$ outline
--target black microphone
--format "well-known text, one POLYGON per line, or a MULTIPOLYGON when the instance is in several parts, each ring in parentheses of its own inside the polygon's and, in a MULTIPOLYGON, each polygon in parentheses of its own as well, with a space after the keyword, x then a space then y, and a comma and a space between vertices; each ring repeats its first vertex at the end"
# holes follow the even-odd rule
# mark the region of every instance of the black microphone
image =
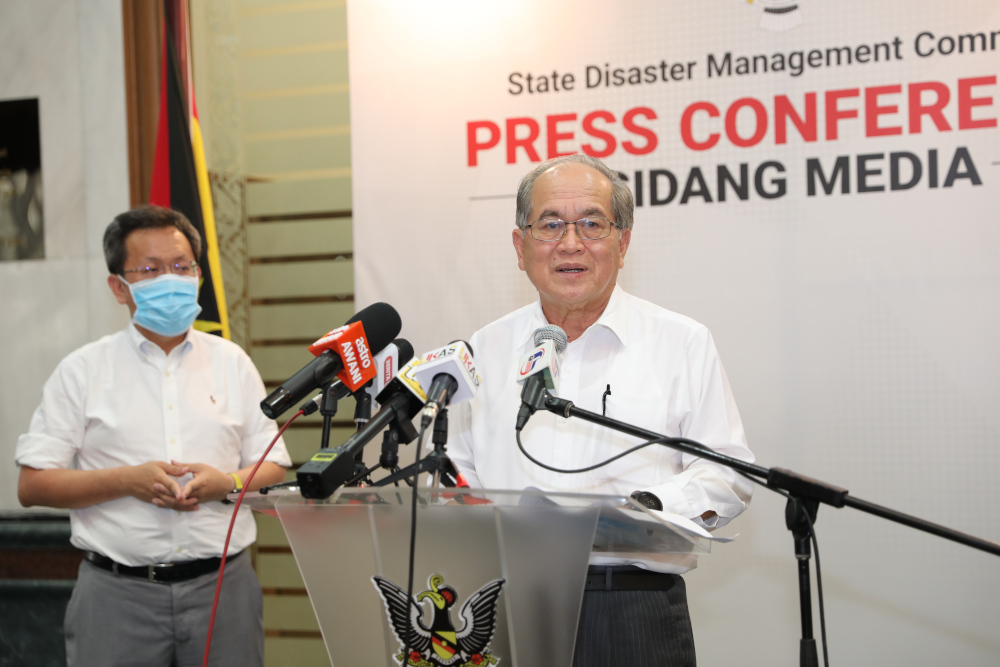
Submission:
POLYGON ((355 467, 355 455, 385 428, 394 422, 400 433, 401 442, 405 444, 413 441, 418 435, 411 422, 424 405, 423 391, 410 373, 415 364, 411 362, 398 373, 375 398, 382 408, 361 428, 339 447, 319 450, 314 456, 297 470, 296 477, 303 498, 318 499, 327 498, 338 488, 356 476, 355 467))
MULTIPOLYGON (((341 400, 353 394, 357 397, 363 392, 368 394, 373 400, 398 373, 401 368, 410 362, 414 354, 412 345, 405 339, 400 338, 394 340, 378 354, 374 358, 377 375, 374 379, 369 381, 363 388, 353 392, 339 379, 334 381, 326 391, 332 393, 335 401, 341 400)), ((316 412, 322 403, 325 394, 321 393, 299 407, 307 416, 316 412)))
POLYGON ((365 389, 374 401, 377 397, 398 374, 402 368, 408 364, 414 357, 414 350, 411 343, 405 339, 397 338, 380 353, 375 357, 377 375, 365 389))
POLYGON ((568 339, 563 329, 555 325, 546 325, 534 331, 534 342, 536 346, 520 360, 518 372, 518 382, 523 384, 521 395, 522 403, 517 415, 515 430, 520 432, 537 409, 544 407, 544 400, 548 390, 557 391, 559 378, 559 356, 567 347, 568 339))
MULTIPOLYGON (((404 339, 396 339, 375 357, 376 375, 364 387, 353 392, 356 403, 355 407, 354 420, 359 428, 370 420, 373 402, 376 396, 395 375, 401 364, 409 362, 412 357, 412 345, 404 339)), ((358 463, 363 466, 359 456, 358 463)))
POLYGON ((351 392, 375 375, 370 350, 381 352, 401 331, 401 321, 398 312, 388 303, 375 303, 359 311, 342 328, 332 331, 309 347, 317 356, 260 402, 263 413, 271 419, 275 419, 314 390, 330 384, 339 373, 344 386, 351 392))
POLYGON ((458 381, 453 375, 446 373, 438 373, 434 377, 430 388, 427 393, 428 400, 424 408, 424 414, 422 418, 422 426, 426 427, 436 416, 441 409, 449 405, 459 386, 458 381))

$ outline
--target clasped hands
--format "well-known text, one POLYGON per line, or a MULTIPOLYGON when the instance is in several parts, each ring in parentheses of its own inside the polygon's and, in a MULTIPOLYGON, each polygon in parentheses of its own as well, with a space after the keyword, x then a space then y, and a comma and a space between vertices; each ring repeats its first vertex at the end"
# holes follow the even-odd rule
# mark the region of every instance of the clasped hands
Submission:
POLYGON ((231 476, 203 463, 190 463, 153 461, 136 467, 136 487, 131 495, 158 507, 180 511, 194 511, 199 509, 199 503, 224 499, 233 489, 233 480, 231 476), (177 480, 190 473, 194 476, 182 487, 177 480))

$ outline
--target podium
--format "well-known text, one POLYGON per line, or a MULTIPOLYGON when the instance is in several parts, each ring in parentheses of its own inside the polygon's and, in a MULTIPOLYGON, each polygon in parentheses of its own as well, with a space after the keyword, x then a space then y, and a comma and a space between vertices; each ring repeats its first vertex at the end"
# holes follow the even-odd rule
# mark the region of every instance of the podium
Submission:
POLYGON ((332 663, 336 667, 391 667, 398 665, 477 667, 499 664, 521 667, 571 665, 587 567, 592 552, 623 557, 652 553, 704 554, 710 552, 710 540, 666 523, 626 497, 502 490, 424 488, 418 491, 415 561, 412 597, 407 601, 412 488, 406 487, 343 488, 326 500, 305 500, 296 492, 245 495, 244 504, 280 518, 307 589, 332 663), (401 654, 410 627, 410 663, 401 654))

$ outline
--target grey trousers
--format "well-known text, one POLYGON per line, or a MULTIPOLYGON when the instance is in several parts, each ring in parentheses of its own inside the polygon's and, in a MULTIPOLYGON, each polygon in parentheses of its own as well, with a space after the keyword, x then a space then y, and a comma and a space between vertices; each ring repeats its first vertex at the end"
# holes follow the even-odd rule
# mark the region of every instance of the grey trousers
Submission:
MULTIPOLYGON (((135 577, 114 574, 82 561, 78 579, 66 612, 65 626, 68 667, 135 667, 199 667, 202 663, 217 575, 210 573, 187 581, 170 584, 151 583, 135 577)), ((244 553, 227 561, 215 622, 209 664, 215 667, 263 666, 264 638, 262 615, 262 592, 248 555, 244 553)))
POLYGON ((693 667, 696 663, 694 642, 683 578, 677 576, 675 586, 665 591, 585 591, 581 611, 573 663, 574 667, 693 667))

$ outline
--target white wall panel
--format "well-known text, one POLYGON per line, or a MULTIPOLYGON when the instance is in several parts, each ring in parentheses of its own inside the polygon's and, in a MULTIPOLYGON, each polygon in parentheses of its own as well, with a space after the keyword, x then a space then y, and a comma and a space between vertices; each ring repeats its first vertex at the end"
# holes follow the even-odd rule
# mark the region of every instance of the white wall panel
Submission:
POLYGON ((17 436, 26 430, 32 413, 39 401, 41 387, 60 359, 75 348, 124 326, 129 314, 115 302, 105 283, 107 273, 101 249, 103 231, 114 215, 129 208, 121 4, 115 0, 52 0, 45 2, 5 2, 0 5, 0 38, 5 54, 0 64, 0 99, 38 97, 40 107, 46 259, 0 263, 0 291, 3 295, 4 315, 0 320, 0 374, 6 379, 0 389, 0 510, 20 510, 16 497, 17 468, 12 464, 17 436))

